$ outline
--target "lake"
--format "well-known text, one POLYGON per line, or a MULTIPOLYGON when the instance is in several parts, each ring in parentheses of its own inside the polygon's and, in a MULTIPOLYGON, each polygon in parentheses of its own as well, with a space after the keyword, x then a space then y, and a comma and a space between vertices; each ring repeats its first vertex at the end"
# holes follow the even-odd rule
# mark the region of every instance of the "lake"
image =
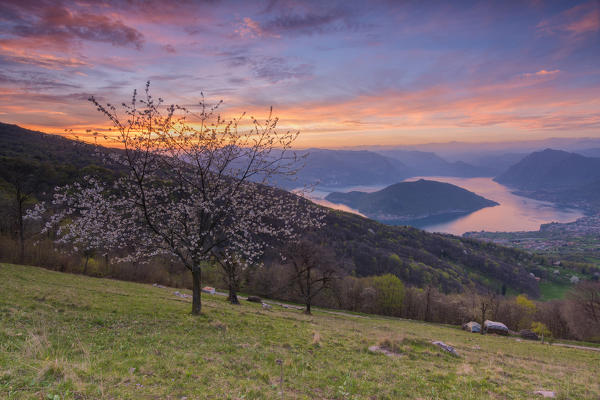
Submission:
MULTIPOLYGON (((449 183, 461 187, 500 204, 499 206, 485 208, 466 215, 456 216, 433 217, 425 220, 416 221, 410 225, 432 232, 440 232, 461 235, 466 232, 483 230, 493 232, 530 231, 538 230, 541 224, 552 222, 571 222, 585 215, 581 210, 560 208, 551 203, 518 196, 512 193, 510 188, 495 182, 490 178, 421 177, 416 177, 405 180, 410 181, 421 179, 434 180, 449 183)), ((332 189, 328 188, 319 188, 312 192, 309 196, 313 201, 333 208, 360 214, 357 210, 353 210, 345 205, 335 204, 324 200, 325 196, 333 191, 343 192, 356 191, 372 192, 382 189, 388 185, 376 185, 372 186, 358 186, 332 189)))

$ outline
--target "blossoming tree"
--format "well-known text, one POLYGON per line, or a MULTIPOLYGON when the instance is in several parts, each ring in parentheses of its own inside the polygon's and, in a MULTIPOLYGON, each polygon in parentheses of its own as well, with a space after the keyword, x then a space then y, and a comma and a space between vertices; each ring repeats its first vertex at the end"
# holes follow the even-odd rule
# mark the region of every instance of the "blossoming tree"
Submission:
POLYGON ((245 266, 258 262, 266 245, 275 240, 292 240, 305 230, 320 227, 324 216, 323 209, 301 197, 275 188, 269 185, 275 178, 295 175, 300 161, 290 147, 299 134, 277 131, 278 119, 271 115, 262 123, 252 117, 224 120, 202 100, 197 113, 176 105, 166 106, 163 100, 151 97, 148 83, 142 99, 134 92, 131 102, 122 104, 123 116, 112 104, 102 105, 94 98, 89 99, 114 127, 105 137, 119 142, 122 151, 104 151, 105 160, 121 172, 121 177, 108 184, 89 177, 84 184, 76 184, 58 190, 54 200, 55 214, 46 226, 58 225, 61 221, 71 221, 68 225, 61 228, 62 240, 85 243, 91 247, 109 249, 121 255, 120 260, 143 260, 159 255, 167 255, 177 259, 191 271, 193 284, 192 314, 201 313, 201 264, 216 258, 222 266, 245 266), (250 121, 243 129, 241 123, 250 121))

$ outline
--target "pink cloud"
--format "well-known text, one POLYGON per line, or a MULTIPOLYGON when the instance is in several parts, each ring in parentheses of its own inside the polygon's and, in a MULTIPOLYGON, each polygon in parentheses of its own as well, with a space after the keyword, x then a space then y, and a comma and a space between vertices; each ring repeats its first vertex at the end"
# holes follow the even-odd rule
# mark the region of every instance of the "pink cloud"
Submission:
POLYGON ((577 35, 582 34, 589 32, 595 32, 600 30, 600 9, 595 9, 590 13, 584 16, 580 19, 569 23, 566 27, 567 30, 577 35))
POLYGON ((600 4, 596 1, 590 1, 590 2, 578 5, 567 10, 555 16, 540 22, 537 26, 538 33, 546 35, 556 34, 561 32, 573 36, 580 36, 588 33, 600 31, 600 4))
POLYGON ((270 33, 263 30, 259 23, 255 21, 248 17, 245 16, 234 32, 242 38, 248 38, 250 39, 264 37, 271 37, 278 38, 281 36, 274 34, 270 33))

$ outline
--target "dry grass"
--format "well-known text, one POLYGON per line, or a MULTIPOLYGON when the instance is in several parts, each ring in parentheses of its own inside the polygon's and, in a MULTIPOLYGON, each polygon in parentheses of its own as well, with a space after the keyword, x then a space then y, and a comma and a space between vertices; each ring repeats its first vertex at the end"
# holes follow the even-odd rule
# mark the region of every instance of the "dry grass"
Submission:
POLYGON ((316 347, 320 347, 321 345, 321 337, 318 331, 313 331, 312 345, 316 347))

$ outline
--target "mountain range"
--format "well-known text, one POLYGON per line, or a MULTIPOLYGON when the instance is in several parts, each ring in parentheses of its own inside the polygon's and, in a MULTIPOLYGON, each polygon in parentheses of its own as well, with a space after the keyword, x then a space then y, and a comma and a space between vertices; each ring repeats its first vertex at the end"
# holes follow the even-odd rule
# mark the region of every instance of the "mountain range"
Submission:
POLYGON ((333 150, 313 148, 296 152, 300 157, 304 157, 304 165, 292 180, 288 179, 280 179, 277 183, 281 186, 289 189, 318 183, 320 187, 341 187, 353 185, 361 185, 384 184, 402 180, 412 175, 410 168, 399 160, 383 156, 374 152, 368 151, 333 150))
POLYGON ((322 188, 338 188, 352 186, 377 185, 389 185, 403 180, 410 177, 425 176, 490 177, 494 175, 495 169, 475 166, 461 161, 449 162, 431 152, 394 150, 390 151, 350 150, 336 150, 312 148, 296 152, 299 156, 304 157, 304 166, 293 179, 281 179, 275 183, 289 190, 306 185, 317 184, 322 188))
POLYGON ((486 177, 493 176, 493 171, 486 167, 477 167, 462 161, 449 162, 433 152, 428 152, 413 150, 403 150, 397 149, 395 150, 376 150, 377 153, 402 162, 408 167, 412 176, 443 176, 466 177, 486 177))

